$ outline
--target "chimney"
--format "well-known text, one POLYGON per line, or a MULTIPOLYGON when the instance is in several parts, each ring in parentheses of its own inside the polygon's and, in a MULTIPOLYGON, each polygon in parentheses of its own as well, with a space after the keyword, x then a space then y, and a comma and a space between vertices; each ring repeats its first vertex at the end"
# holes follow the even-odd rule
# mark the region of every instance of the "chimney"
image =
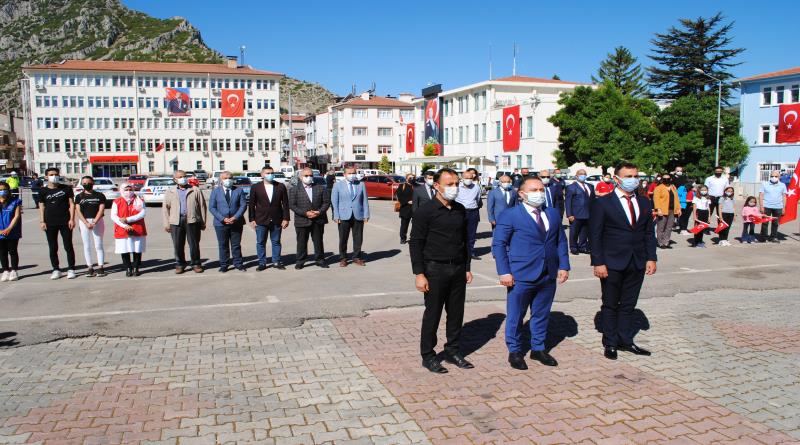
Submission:
POLYGON ((414 99, 414 95, 410 93, 400 93, 398 99, 403 102, 411 103, 414 99))
POLYGON ((233 55, 235 56, 226 56, 226 66, 229 68, 237 68, 238 65, 237 56, 233 55))
POLYGON ((369 100, 370 98, 370 94, 368 91, 366 92, 361 93, 360 98, 363 100, 369 100))

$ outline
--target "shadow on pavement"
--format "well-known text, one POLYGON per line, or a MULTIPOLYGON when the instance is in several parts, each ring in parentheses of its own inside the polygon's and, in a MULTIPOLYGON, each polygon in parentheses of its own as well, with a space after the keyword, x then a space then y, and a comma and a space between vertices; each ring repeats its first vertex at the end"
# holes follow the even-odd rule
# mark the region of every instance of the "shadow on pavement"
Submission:
POLYGON ((506 318, 505 314, 498 313, 494 313, 486 316, 486 317, 470 321, 463 325, 461 335, 461 351, 465 357, 479 350, 495 337, 506 318))
POLYGON ((0 332, 0 348, 5 347, 10 347, 15 346, 20 343, 14 338, 18 334, 15 332, 0 332))
MULTIPOLYGON (((649 321, 647 317, 643 311, 639 309, 635 309, 633 315, 633 320, 632 324, 633 332, 633 339, 640 331, 644 330, 645 331, 650 329, 650 325, 649 321)), ((594 325, 597 332, 603 333, 602 332, 600 321, 600 316, 601 312, 599 310, 595 315, 594 320, 594 325)))
MULTIPOLYGON (((545 348, 548 352, 557 346, 564 340, 569 337, 575 337, 578 333, 578 326, 577 322, 573 317, 562 312, 551 312, 549 320, 547 333, 545 341, 545 348)), ((529 326, 526 322, 526 328, 529 326)))

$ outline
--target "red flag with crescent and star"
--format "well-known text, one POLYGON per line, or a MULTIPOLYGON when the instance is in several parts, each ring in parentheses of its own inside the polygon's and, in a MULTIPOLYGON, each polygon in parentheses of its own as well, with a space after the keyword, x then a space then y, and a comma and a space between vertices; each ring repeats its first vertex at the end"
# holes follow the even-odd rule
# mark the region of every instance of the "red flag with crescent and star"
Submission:
POLYGON ((520 114, 520 105, 508 107, 503 109, 503 149, 505 152, 518 150, 520 145, 520 124, 519 120, 520 114))
POLYGON ((244 117, 244 90, 222 89, 221 92, 221 117, 244 117))
POLYGON ((800 142, 800 104, 790 104, 788 105, 780 105, 779 110, 779 119, 776 140, 777 143, 785 143, 800 142))
POLYGON ((798 200, 800 196, 800 159, 797 164, 791 178, 786 197, 786 204, 784 213, 779 220, 779 224, 783 224, 797 219, 798 205, 798 200))
POLYGON ((689 229, 689 230, 692 234, 696 234, 701 232, 704 231, 710 227, 710 224, 706 222, 696 220, 694 225, 693 228, 689 229))
POLYGON ((415 153, 415 126, 412 122, 406 126, 406 153, 415 153))

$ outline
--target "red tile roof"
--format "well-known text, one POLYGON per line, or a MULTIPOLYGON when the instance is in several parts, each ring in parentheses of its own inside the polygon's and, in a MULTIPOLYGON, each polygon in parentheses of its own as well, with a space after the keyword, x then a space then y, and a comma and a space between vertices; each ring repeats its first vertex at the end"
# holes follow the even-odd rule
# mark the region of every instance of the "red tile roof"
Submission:
POLYGON ((225 63, 215 64, 183 63, 142 62, 126 61, 101 61, 79 60, 68 60, 61 63, 57 63, 27 66, 22 69, 29 70, 56 70, 89 71, 130 72, 134 71, 172 73, 188 73, 246 75, 284 76, 280 73, 253 69, 249 66, 233 68, 229 68, 225 63))
POLYGON ((510 76, 494 79, 494 81, 515 82, 545 83, 563 84, 586 85, 590 85, 586 83, 574 82, 559 80, 544 78, 531 77, 527 76, 513 75, 515 76, 510 76))
POLYGON ((739 81, 747 81, 763 79, 778 77, 800 74, 800 67, 791 68, 762 74, 761 74, 739 79, 739 81))
POLYGON ((394 99, 378 96, 372 96, 369 100, 365 100, 360 97, 353 98, 345 102, 334 105, 333 108, 348 107, 379 107, 402 108, 414 108, 414 105, 410 103, 394 99))
MULTIPOLYGON (((293 114, 292 119, 293 122, 305 122, 305 119, 309 116, 303 115, 297 115, 293 114)), ((282 122, 283 121, 287 121, 288 119, 288 114, 282 114, 280 118, 282 122)))

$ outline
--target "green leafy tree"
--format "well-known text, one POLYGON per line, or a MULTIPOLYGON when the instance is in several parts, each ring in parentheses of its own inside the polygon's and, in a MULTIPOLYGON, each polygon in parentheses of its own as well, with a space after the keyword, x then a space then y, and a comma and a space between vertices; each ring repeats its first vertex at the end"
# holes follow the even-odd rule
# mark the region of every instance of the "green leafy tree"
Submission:
MULTIPOLYGON (((665 34, 657 33, 651 41, 654 47, 653 52, 649 57, 658 65, 649 68, 649 83, 656 91, 655 97, 673 99, 689 95, 717 95, 717 82, 695 70, 700 69, 709 74, 724 81, 733 77, 727 70, 742 63, 733 61, 745 49, 732 47, 732 39, 729 35, 734 23, 723 23, 724 18, 720 12, 710 18, 680 19, 680 27, 671 27, 665 34)), ((730 85, 723 85, 723 97, 727 98, 730 93, 730 85)))
POLYGON ((646 96, 648 91, 644 79, 644 74, 640 64, 637 63, 637 60, 627 48, 623 46, 617 46, 601 63, 596 76, 592 76, 592 81, 596 83, 608 82, 616 87, 625 95, 636 97, 641 97, 646 96))
MULTIPOLYGON (((655 122, 661 134, 660 140, 651 154, 664 171, 672 171, 676 165, 682 165, 690 177, 704 177, 711 173, 715 165, 715 156, 717 113, 717 101, 715 97, 686 96, 676 100, 658 114, 655 122)), ((720 148, 720 165, 724 166, 737 167, 748 156, 749 147, 739 133, 739 115, 723 109, 721 117, 720 148)))
POLYGON ((390 173, 392 172, 392 165, 387 156, 383 155, 380 160, 378 164, 378 169, 385 172, 390 173))
POLYGON ((577 162, 582 162, 591 167, 600 167, 605 171, 623 159, 641 162, 644 171, 652 170, 651 154, 654 143, 658 142, 658 132, 653 121, 659 109, 652 101, 623 95, 614 85, 604 84, 596 89, 589 87, 577 87, 572 93, 563 93, 558 102, 563 107, 552 116, 548 120, 559 129, 559 149, 553 153, 558 168, 566 168, 577 162))

